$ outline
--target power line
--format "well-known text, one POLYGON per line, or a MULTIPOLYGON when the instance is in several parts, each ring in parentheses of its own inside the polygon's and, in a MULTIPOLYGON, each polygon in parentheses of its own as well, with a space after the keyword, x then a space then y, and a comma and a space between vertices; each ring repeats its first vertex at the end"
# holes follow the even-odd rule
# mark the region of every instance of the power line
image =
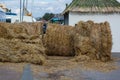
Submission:
POLYGON ((31 14, 32 18, 32 23, 33 21, 33 12, 32 14, 33 8, 34 0, 32 0, 31 8, 31 12, 32 16, 31 14))

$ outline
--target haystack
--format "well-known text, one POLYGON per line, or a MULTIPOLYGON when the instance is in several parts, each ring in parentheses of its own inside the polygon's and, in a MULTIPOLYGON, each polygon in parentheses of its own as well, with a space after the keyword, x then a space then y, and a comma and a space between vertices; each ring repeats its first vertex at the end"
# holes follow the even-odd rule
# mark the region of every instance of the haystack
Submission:
POLYGON ((47 30, 47 31, 44 37, 44 45, 46 49, 46 53, 47 55, 56 56, 75 56, 75 59, 78 60, 83 60, 92 59, 96 60, 107 61, 111 59, 111 54, 112 42, 112 38, 109 24, 108 22, 100 23, 95 23, 92 21, 83 22, 81 21, 74 27, 66 26, 62 26, 54 24, 49 24, 47 30))
POLYGON ((92 21, 82 22, 81 20, 75 27, 67 26, 63 26, 55 24, 48 24, 48 28, 47 29, 46 34, 43 35, 42 28, 43 23, 18 23, 12 24, 4 23, 0 23, 0 61, 7 62, 28 62, 38 64, 42 64, 45 60, 45 58, 46 54, 52 56, 75 56, 74 59, 78 61, 88 60, 93 60, 109 61, 111 58, 112 41, 112 37, 110 27, 108 22, 100 23, 95 23, 92 21))
POLYGON ((80 57, 79 58, 84 55, 85 56, 89 57, 89 59, 95 59, 103 61, 107 61, 111 59, 111 53, 112 43, 112 39, 109 23, 107 22, 102 23, 98 24, 100 23, 95 23, 91 21, 86 21, 88 22, 79 22, 75 28, 74 44, 74 48, 75 50, 76 56, 80 57))
POLYGON ((24 39, 28 39, 38 37, 41 35, 42 35, 42 23, 27 23, 23 22, 25 23, 16 23, 12 24, 6 23, 0 23, 1 30, 4 29, 4 33, 2 30, 3 34, 1 33, 2 34, 4 38, 10 39, 13 38, 24 39))
POLYGON ((63 26, 55 24, 49 24, 47 30, 47 31, 44 37, 44 41, 45 45, 44 43, 46 50, 46 54, 48 55, 55 56, 53 55, 62 56, 71 56, 75 55, 73 48, 73 44, 72 35, 71 35, 73 31, 73 27, 67 26, 63 26))
POLYGON ((0 23, 0 32, 1 30, 0 35, 0 61, 5 62, 27 62, 37 64, 43 64, 45 61, 45 49, 43 45, 42 39, 40 35, 42 35, 42 24, 40 23, 18 23, 20 24, 16 23, 14 24, 4 23, 0 23))

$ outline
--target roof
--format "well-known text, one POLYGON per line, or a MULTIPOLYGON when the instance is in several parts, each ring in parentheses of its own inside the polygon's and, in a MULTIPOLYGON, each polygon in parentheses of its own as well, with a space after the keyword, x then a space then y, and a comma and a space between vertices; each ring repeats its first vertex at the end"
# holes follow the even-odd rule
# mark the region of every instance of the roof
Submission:
POLYGON ((63 11, 63 15, 64 14, 70 11, 73 12, 89 13, 120 13, 120 3, 116 0, 74 0, 70 3, 71 4, 65 7, 67 8, 63 11))
POLYGON ((14 16, 18 15, 16 13, 6 12, 6 15, 16 15, 14 16))
POLYGON ((0 11, 3 12, 5 11, 0 7, 0 11))
POLYGON ((0 7, 5 8, 7 7, 3 4, 1 3, 0 3, 0 7))

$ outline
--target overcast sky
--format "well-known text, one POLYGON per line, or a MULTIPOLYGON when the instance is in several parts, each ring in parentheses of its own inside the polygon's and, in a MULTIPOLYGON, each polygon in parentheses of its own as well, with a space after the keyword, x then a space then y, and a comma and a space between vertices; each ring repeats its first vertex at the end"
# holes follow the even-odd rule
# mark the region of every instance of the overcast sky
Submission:
MULTIPOLYGON (((28 0, 28 10, 33 13, 33 16, 36 17, 40 17, 44 15, 44 13, 48 12, 51 13, 61 13, 65 8, 65 4, 68 3, 68 4, 73 0, 28 0)), ((19 11, 19 6, 20 0, 0 0, 0 3, 4 3, 8 8, 12 10, 12 12, 19 13, 20 9, 19 11)), ((120 3, 120 0, 118 0, 119 1, 120 3)))

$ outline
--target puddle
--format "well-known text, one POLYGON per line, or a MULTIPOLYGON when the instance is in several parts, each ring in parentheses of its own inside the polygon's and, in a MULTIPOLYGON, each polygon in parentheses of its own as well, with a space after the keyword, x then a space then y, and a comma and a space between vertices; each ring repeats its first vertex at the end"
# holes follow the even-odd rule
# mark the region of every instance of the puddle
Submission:
POLYGON ((20 80, 20 76, 21 74, 13 70, 8 69, 4 67, 5 68, 0 68, 0 80, 20 80))

